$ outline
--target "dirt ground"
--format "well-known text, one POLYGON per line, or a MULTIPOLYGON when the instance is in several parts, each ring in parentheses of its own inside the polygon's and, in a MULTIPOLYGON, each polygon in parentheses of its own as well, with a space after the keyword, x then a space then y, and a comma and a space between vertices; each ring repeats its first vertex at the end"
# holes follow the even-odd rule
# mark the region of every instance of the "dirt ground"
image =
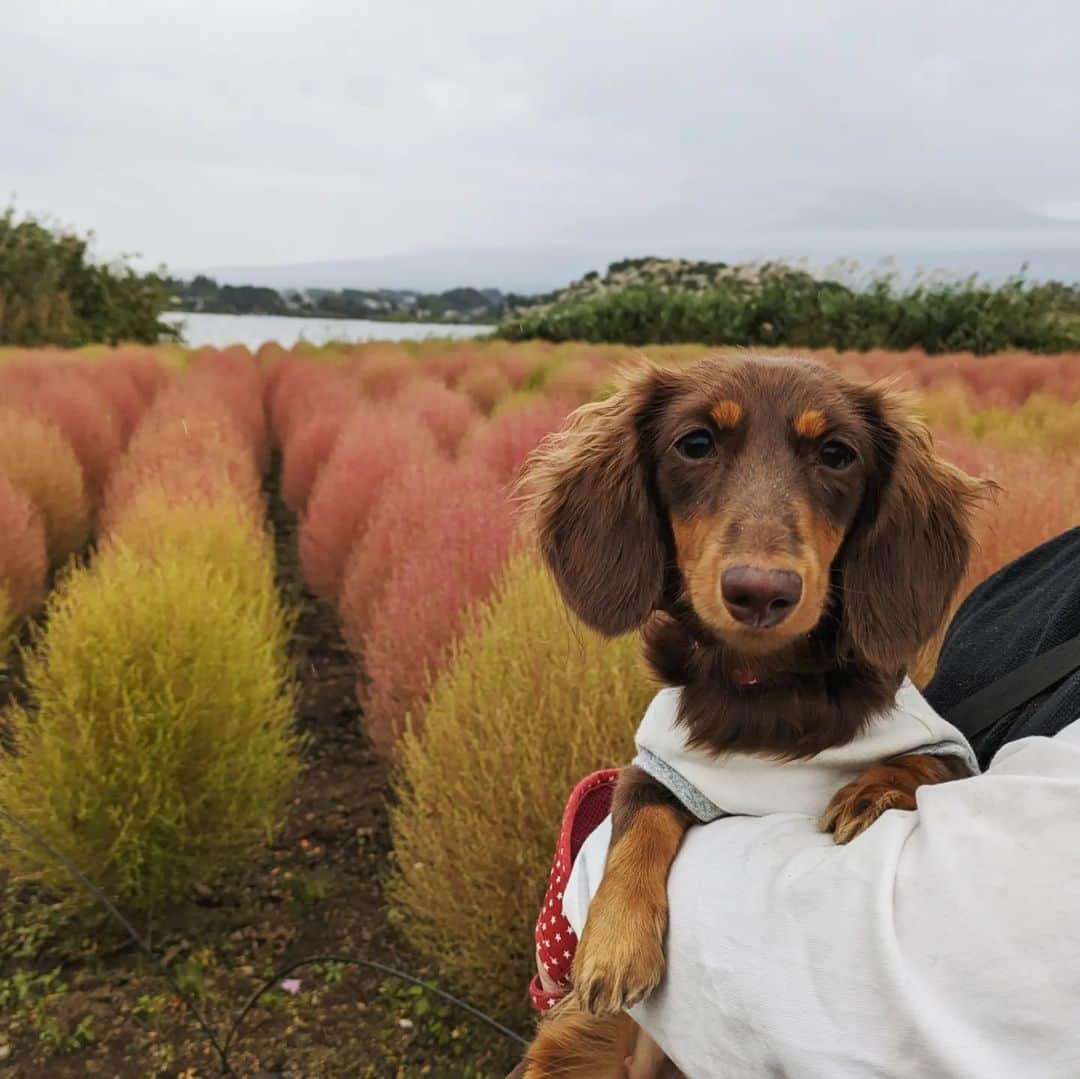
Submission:
MULTIPOLYGON (((152 946, 223 1042, 249 996, 280 968, 310 956, 363 957, 429 979, 433 973, 397 938, 381 893, 390 858, 386 803, 388 776, 362 735, 354 691, 356 672, 340 641, 334 615, 302 591, 295 556, 295 523, 275 498, 272 503, 282 590, 302 608, 293 647, 300 692, 298 724, 309 735, 305 767, 283 833, 225 879, 207 882, 149 931, 152 946)), ((160 972, 107 922, 89 928, 30 886, 13 887, 0 876, 0 1077, 175 1076, 196 1079, 223 1074, 222 1063, 209 1038, 160 972)), ((488 1077, 504 1075, 518 1059, 521 1047, 424 991, 376 971, 330 959, 304 966, 276 980, 235 1030, 227 1055, 235 1075, 263 1077, 377 1076, 488 1077)), ((0 673, 0 706, 18 687, 18 670, 0 673)))

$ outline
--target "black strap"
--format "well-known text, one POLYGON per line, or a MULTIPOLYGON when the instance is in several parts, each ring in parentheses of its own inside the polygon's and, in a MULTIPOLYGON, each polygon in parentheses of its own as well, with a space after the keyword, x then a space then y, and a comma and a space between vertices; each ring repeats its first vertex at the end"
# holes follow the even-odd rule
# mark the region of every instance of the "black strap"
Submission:
POLYGON ((1076 636, 1031 659, 959 703, 946 714, 946 718, 970 740, 1015 709, 1052 687, 1080 668, 1080 636, 1076 636))

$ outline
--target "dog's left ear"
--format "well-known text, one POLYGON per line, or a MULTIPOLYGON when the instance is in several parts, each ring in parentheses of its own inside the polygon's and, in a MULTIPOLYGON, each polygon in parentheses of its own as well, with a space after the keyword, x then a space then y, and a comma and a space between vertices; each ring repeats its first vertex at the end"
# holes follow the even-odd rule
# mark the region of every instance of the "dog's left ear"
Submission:
POLYGON ((863 411, 874 434, 875 452, 863 505, 840 558, 844 631, 856 655, 880 669, 899 672, 908 669, 923 644, 939 629, 966 571, 973 547, 972 518, 976 507, 995 485, 974 479, 937 456, 927 427, 910 415, 907 401, 897 394, 875 388, 864 389, 863 411))

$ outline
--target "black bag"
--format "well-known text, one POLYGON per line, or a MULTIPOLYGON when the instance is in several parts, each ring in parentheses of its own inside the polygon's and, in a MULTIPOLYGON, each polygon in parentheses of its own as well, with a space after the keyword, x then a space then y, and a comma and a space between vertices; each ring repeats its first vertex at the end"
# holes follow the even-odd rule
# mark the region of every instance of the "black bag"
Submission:
POLYGON ((1074 528, 1013 561, 978 586, 961 605, 947 630, 935 675, 924 691, 929 703, 967 736, 983 769, 1003 744, 1028 735, 1053 735, 1080 717, 1080 528, 1074 528))

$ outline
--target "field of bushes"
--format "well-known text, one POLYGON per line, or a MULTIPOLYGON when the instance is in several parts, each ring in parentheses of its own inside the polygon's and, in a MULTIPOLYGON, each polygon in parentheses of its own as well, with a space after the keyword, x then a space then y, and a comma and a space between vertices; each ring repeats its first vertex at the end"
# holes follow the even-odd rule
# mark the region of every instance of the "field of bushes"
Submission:
MULTIPOLYGON (((516 1059, 516 1043, 384 968, 396 967, 460 996, 525 1035, 534 920, 566 794, 580 776, 629 758, 633 731, 651 691, 633 640, 603 641, 571 620, 521 532, 510 487, 528 452, 578 405, 609 392, 614 370, 640 354, 619 345, 486 342, 183 351, 179 346, 0 351, 0 1076, 220 1075, 224 1065, 193 1005, 237 1075, 501 1076, 516 1059), (70 869, 101 888, 145 939, 171 980, 108 919, 70 869)), ((980 522, 980 550, 966 586, 1080 519, 1080 355, 817 351, 817 356, 858 377, 891 377, 914 392, 944 454, 1003 488, 980 522)), ((656 346, 651 359, 682 365, 702 355, 700 346, 656 346)))

